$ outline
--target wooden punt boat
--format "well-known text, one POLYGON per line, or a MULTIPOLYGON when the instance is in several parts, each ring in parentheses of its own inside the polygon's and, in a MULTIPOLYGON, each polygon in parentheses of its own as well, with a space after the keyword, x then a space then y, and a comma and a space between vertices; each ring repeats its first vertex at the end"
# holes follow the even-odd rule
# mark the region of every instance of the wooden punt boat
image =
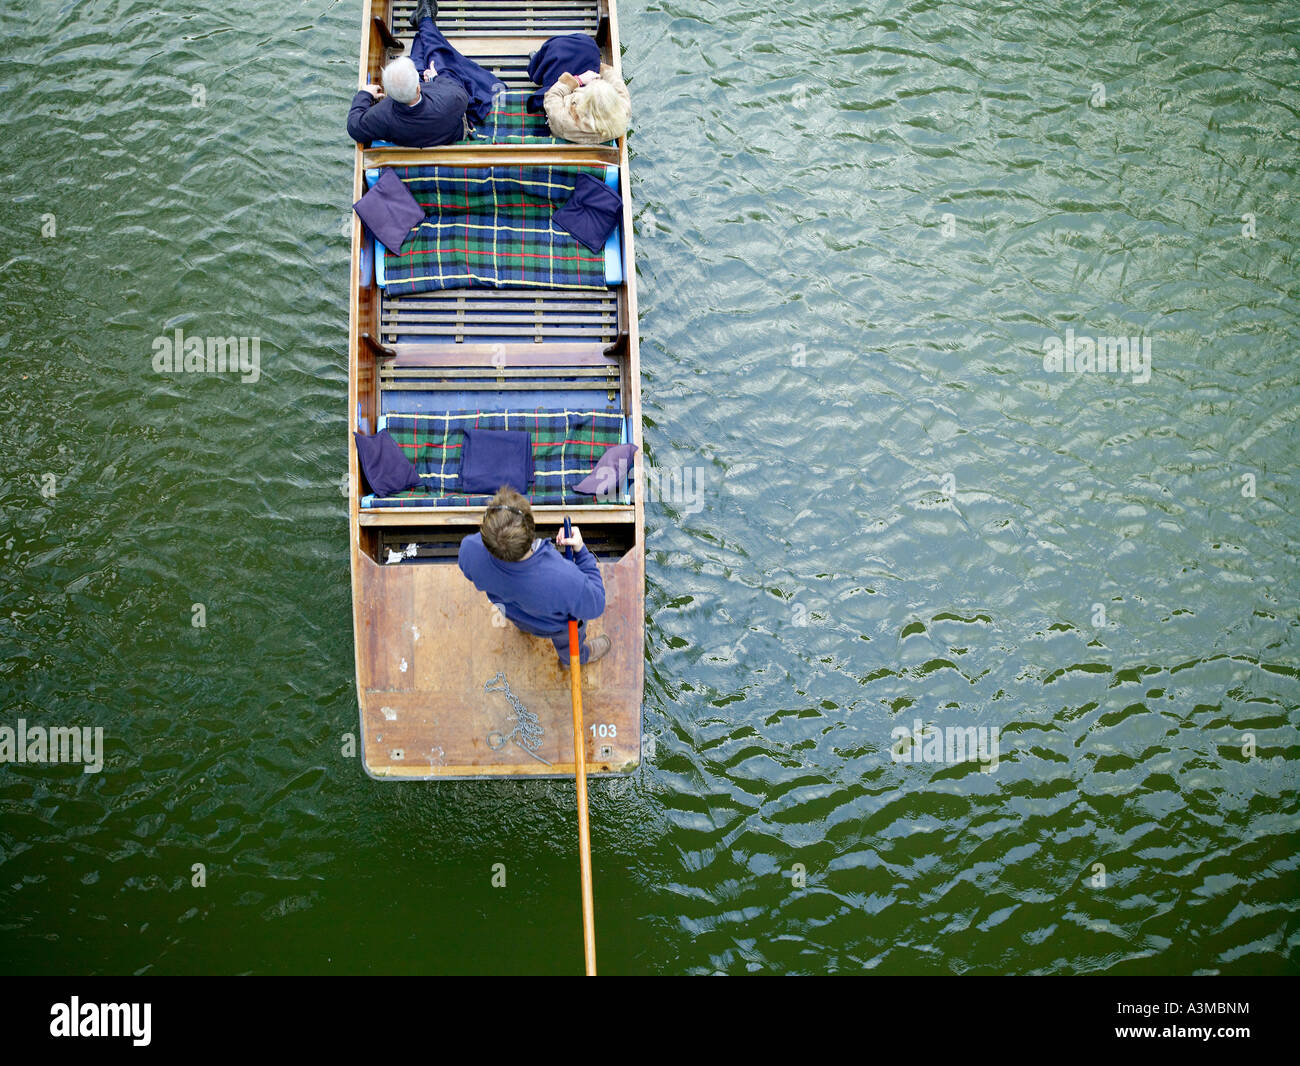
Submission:
MULTIPOLYGON (((405 780, 571 776, 575 773, 569 682, 549 642, 525 635, 501 619, 455 565, 459 542, 480 527, 482 507, 363 507, 362 481, 351 431, 374 432, 379 416, 418 396, 436 406, 438 394, 472 395, 482 411, 499 410, 507 397, 528 393, 544 408, 547 397, 582 390, 621 412, 640 464, 641 432, 635 267, 627 147, 623 138, 614 146, 472 143, 420 150, 375 147, 355 150, 353 200, 366 190, 366 171, 389 166, 615 165, 624 206, 621 226, 622 282, 603 290, 461 289, 394 298, 375 282, 373 243, 354 214, 351 257, 349 347, 349 519, 356 676, 364 769, 375 778, 405 780)), ((588 630, 610 636, 613 648, 601 662, 583 671, 586 771, 598 774, 630 773, 640 759, 644 628, 644 514, 639 491, 616 502, 534 507, 539 537, 554 536, 567 512, 599 559, 606 590, 607 610, 588 630)), ((530 91, 528 56, 552 35, 580 32, 596 37, 606 63, 621 67, 615 0, 441 0, 438 25, 461 52, 498 74, 507 91, 530 91)), ((411 39, 406 24, 415 0, 365 0, 361 38, 360 81, 377 84, 383 65, 411 39)))

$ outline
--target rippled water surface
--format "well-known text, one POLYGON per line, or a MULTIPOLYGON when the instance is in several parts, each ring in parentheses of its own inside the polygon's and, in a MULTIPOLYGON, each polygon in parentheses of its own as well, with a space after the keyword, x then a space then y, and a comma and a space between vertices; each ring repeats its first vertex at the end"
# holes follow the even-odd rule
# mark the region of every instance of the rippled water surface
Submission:
MULTIPOLYGON (((1291 4, 869 3, 837 8, 759 0, 620 3, 632 94, 646 451, 657 466, 703 468, 700 504, 657 502, 647 512, 646 730, 655 750, 637 779, 591 787, 599 947, 604 972, 1300 972, 1298 542, 1300 20, 1291 4), (1151 375, 1045 373, 1044 342, 1067 335, 1150 339, 1151 375), (999 761, 929 762, 895 732, 916 725, 999 730, 999 761)), ((30 972, 577 972, 582 965, 571 784, 376 784, 339 750, 356 725, 344 498, 350 146, 342 126, 358 63, 359 3, 145 5, 135 0, 20 1, 0 9, 1 234, 0 721, 103 726, 106 768, 0 765, 0 970, 30 972), (152 342, 175 331, 261 338, 259 380, 155 374, 152 342)))

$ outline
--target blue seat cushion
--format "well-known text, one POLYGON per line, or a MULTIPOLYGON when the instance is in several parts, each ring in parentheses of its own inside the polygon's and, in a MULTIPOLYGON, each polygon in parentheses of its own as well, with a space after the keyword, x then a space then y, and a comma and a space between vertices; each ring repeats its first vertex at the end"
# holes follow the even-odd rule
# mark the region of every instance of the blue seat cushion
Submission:
POLYGON ((385 168, 377 181, 354 205, 354 209, 368 229, 386 248, 399 250, 414 228, 424 220, 424 212, 400 177, 390 168, 385 168))
POLYGON ((463 432, 460 476, 458 490, 464 494, 495 494, 498 489, 506 485, 525 496, 533 479, 532 443, 528 432, 466 428, 463 432))
POLYGON ((573 195, 551 216, 554 225, 566 231, 593 252, 600 252, 618 224, 622 210, 622 199, 618 192, 587 174, 580 174, 576 180, 573 195))
MULTIPOLYGON (((423 487, 386 496, 376 493, 361 499, 362 508, 484 506, 500 486, 499 480, 481 493, 460 492, 464 432, 482 429, 518 431, 530 439, 532 454, 531 489, 526 494, 533 505, 592 504, 593 497, 574 494, 574 485, 591 473, 602 453, 622 440, 625 432, 624 416, 618 411, 533 408, 493 412, 472 410, 380 415, 380 427, 388 431, 405 456, 413 459, 423 487)), ((596 503, 617 502, 596 497, 596 503)))
POLYGON ((403 454, 402 450, 386 430, 380 430, 374 437, 368 437, 359 432, 354 433, 358 454, 358 459, 366 482, 376 496, 388 496, 410 489, 419 488, 422 483, 414 464, 403 454))

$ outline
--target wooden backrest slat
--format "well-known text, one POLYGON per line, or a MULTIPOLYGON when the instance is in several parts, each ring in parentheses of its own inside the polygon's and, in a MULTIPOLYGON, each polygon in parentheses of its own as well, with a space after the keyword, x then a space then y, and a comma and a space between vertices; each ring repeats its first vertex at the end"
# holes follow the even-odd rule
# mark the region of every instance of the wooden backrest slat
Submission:
POLYGON ((529 343, 511 342, 494 343, 468 342, 461 344, 399 343, 393 346, 397 357, 380 364, 401 367, 484 367, 504 364, 512 367, 545 366, 621 366, 620 362, 604 355, 604 344, 587 342, 550 342, 540 346, 529 343))
POLYGON ((459 379, 474 380, 493 378, 507 379, 516 378, 555 378, 598 379, 605 380, 619 377, 619 368, 615 365, 604 367, 582 366, 559 366, 524 368, 500 368, 418 367, 385 365, 380 368, 380 378, 395 380, 421 378, 459 379))

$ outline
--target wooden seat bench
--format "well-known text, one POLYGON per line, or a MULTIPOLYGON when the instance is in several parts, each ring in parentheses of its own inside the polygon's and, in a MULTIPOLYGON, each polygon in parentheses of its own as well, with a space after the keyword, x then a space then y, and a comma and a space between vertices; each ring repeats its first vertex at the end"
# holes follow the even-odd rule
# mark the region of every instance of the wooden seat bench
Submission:
POLYGON ((452 367, 426 364, 422 366, 398 366, 387 360, 379 366, 379 385, 381 392, 406 390, 425 392, 522 391, 592 391, 605 392, 607 402, 614 403, 621 385, 621 369, 616 361, 604 367, 547 366, 495 368, 488 369, 452 367))
POLYGON ((492 381, 483 388, 501 388, 509 378, 530 375, 504 372, 533 368, 551 368, 553 375, 601 379, 591 388, 604 388, 605 371, 623 371, 627 332, 621 327, 619 296, 614 290, 457 289, 394 297, 381 291, 377 337, 365 332, 361 340, 391 384, 401 379, 403 369, 428 367, 493 369, 489 372, 465 375, 492 381))
MULTIPOLYGON (((596 37, 601 30, 602 19, 608 20, 607 6, 596 0, 440 0, 437 25, 450 40, 467 39, 537 37, 543 39, 560 34, 581 33, 596 37)), ((416 0, 391 0, 389 28, 398 36, 409 34, 409 19, 416 6, 416 0)))
POLYGON ((544 344, 551 341, 586 342, 603 346, 612 343, 619 332, 617 292, 610 290, 483 289, 454 289, 392 297, 384 290, 380 307, 379 340, 386 345, 396 344, 399 338, 419 337, 422 343, 462 344, 490 337, 504 343, 544 344))

